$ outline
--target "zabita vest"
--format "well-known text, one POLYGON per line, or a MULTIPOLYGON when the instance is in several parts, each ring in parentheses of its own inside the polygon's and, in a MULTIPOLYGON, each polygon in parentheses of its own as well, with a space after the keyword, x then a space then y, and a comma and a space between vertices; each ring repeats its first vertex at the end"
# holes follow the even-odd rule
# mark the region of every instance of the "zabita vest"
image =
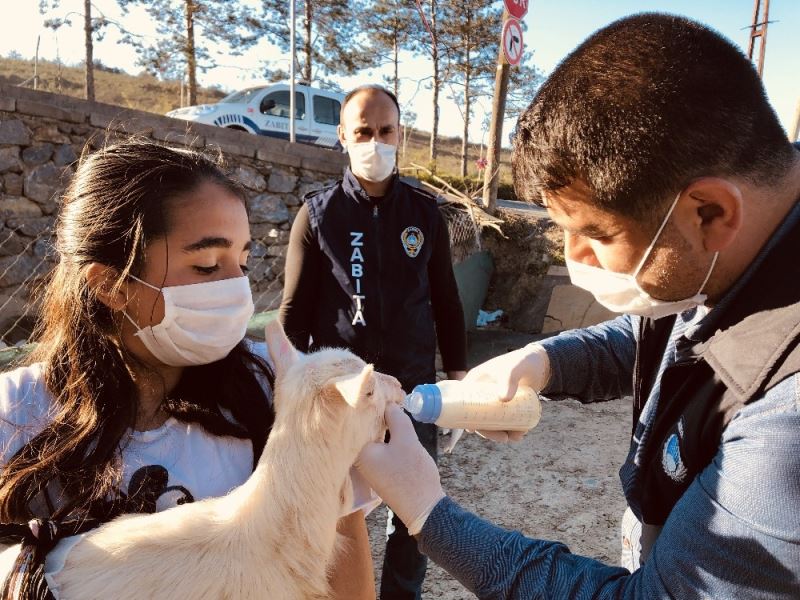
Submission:
POLYGON ((312 350, 332 346, 347 347, 378 370, 396 377, 408 392, 416 384, 435 381, 435 361, 436 337, 430 297, 428 266, 437 237, 447 233, 434 196, 404 183, 395 177, 386 195, 377 201, 370 199, 348 168, 342 181, 306 196, 310 225, 323 256, 319 286, 320 296, 311 326, 312 350))

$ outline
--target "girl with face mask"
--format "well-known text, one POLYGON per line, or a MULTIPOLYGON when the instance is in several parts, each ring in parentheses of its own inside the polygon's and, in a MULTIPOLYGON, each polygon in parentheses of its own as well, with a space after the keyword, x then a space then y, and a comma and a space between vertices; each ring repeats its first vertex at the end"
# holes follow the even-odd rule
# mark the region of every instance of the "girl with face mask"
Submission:
POLYGON ((274 379, 271 367, 244 338, 253 307, 246 265, 251 243, 244 193, 211 161, 198 153, 171 149, 145 141, 127 141, 83 157, 63 199, 55 235, 59 260, 45 289, 35 352, 26 366, 0 375, 0 519, 4 530, 38 517, 68 525, 59 536, 71 535, 72 523, 103 522, 125 512, 160 509, 226 493, 247 480, 265 444, 274 416, 271 400, 274 379))

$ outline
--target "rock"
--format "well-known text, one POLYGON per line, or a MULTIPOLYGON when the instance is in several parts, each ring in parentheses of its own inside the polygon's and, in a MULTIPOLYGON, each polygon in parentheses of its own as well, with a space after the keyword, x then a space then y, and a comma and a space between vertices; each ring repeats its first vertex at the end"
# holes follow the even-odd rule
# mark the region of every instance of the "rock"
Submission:
POLYGON ((12 147, 0 148, 0 173, 7 172, 7 171, 18 172, 22 171, 22 163, 20 160, 20 156, 19 147, 11 146, 12 147))
POLYGON ((255 223, 264 223, 279 224, 287 222, 289 218, 289 209, 280 197, 272 194, 261 194, 247 201, 250 214, 250 222, 255 223))
POLYGON ((36 203, 24 197, 8 196, 0 197, 0 218, 23 217, 41 217, 42 213, 42 208, 36 203))
POLYGON ((276 244, 267 247, 267 255, 271 257, 286 257, 288 249, 288 245, 282 245, 276 244))
POLYGON ((66 182, 62 180, 63 171, 52 163, 47 163, 34 168, 25 178, 24 183, 24 195, 42 205, 43 211, 47 214, 51 214, 56 208, 56 196, 66 182))
POLYGON ((271 225, 265 225, 262 234, 258 236, 254 235, 256 237, 263 239, 266 245, 272 245, 274 244, 285 245, 289 243, 290 232, 277 229, 271 225))
POLYGON ((14 196, 21 196, 23 192, 23 179, 21 175, 14 173, 7 173, 3 176, 5 193, 14 196))
POLYGON ((91 129, 89 125, 83 124, 72 124, 70 128, 71 133, 79 135, 84 136, 89 133, 91 129))
POLYGON ((275 278, 276 274, 272 266, 272 260, 263 260, 254 261, 251 269, 248 275, 252 284, 257 286, 263 282, 272 282, 275 278))
POLYGON ((313 181, 311 182, 302 183, 298 188, 297 193, 297 197, 302 199, 309 193, 323 188, 325 185, 320 182, 313 181))
POLYGON ((24 254, 22 255, 4 257, 0 258, 0 286, 4 287, 14 285, 18 285, 22 283, 45 274, 50 267, 47 263, 39 258, 24 254))
POLYGON ((288 193, 293 191, 299 177, 278 169, 273 169, 270 175, 267 188, 270 192, 279 193, 288 193))
POLYGON ((52 262, 56 256, 56 252, 52 240, 48 238, 43 238, 35 241, 32 248, 34 257, 43 258, 52 262))
POLYGON ((46 233, 52 233, 55 225, 55 217, 45 216, 47 217, 16 217, 8 219, 6 223, 7 227, 24 235, 30 237, 39 237, 46 233))
POLYGON ((12 120, 0 121, 0 144, 5 145, 30 145, 30 132, 24 122, 18 119, 12 120))
POLYGON ((65 144, 70 142, 69 136, 59 130, 59 128, 55 125, 44 125, 35 129, 33 136, 36 141, 49 142, 55 144, 65 144))
POLYGON ((37 166, 45 163, 49 161, 53 154, 53 145, 49 143, 39 145, 26 147, 22 152, 22 160, 26 166, 37 166))
POLYGON ((284 202, 287 206, 293 207, 297 207, 301 205, 301 200, 294 194, 287 193, 282 195, 284 202))
POLYGON ((0 256, 15 256, 22 253, 26 250, 29 241, 22 238, 9 228, 0 227, 0 256))
POLYGON ((267 186, 267 183, 264 177, 259 173, 253 169, 245 166, 239 166, 231 175, 232 178, 246 188, 261 192, 265 190, 267 186))
POLYGON ((254 241, 251 246, 250 252, 249 256, 254 259, 258 259, 262 258, 267 255, 268 250, 266 246, 262 243, 254 241))
POLYGON ((68 144, 61 144, 55 151, 53 159, 55 165, 61 167, 69 165, 77 161, 78 157, 72 145, 68 144))

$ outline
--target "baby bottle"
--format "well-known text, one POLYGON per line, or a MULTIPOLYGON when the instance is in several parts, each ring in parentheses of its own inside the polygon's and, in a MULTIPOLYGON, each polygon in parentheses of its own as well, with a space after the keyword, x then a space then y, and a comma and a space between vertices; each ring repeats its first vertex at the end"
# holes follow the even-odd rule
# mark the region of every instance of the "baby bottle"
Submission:
POLYGON ((404 407, 417 421, 436 424, 441 427, 456 429, 485 430, 526 431, 536 426, 541 417, 541 406, 537 393, 529 387, 520 386, 512 399, 507 402, 501 401, 502 388, 493 383, 481 382, 465 382, 453 380, 445 380, 435 384, 424 384, 416 386, 410 394, 405 398, 404 407))

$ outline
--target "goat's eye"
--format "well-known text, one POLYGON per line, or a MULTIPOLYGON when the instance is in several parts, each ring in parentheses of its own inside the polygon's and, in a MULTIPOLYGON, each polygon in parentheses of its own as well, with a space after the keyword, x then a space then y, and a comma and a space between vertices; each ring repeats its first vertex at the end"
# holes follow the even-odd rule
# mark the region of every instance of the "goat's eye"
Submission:
POLYGON ((372 397, 374 395, 374 391, 369 391, 371 392, 367 392, 366 395, 368 397, 372 397))

